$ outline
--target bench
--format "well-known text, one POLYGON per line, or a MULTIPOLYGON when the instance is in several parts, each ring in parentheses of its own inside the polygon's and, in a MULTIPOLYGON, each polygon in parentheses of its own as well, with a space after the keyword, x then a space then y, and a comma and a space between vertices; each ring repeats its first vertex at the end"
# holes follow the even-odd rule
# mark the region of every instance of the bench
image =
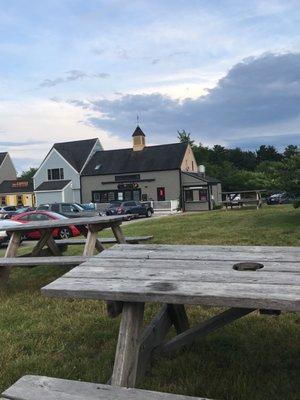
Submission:
POLYGON ((94 400, 209 400, 207 399, 179 395, 128 388, 92 383, 39 376, 28 375, 23 377, 4 392, 2 394, 2 399, 19 400, 94 400))
MULTIPOLYGON (((81 239, 66 239, 56 240, 55 242, 59 245, 85 245, 87 239, 83 238, 81 239)), ((137 244, 141 242, 147 241, 153 238, 153 235, 149 235, 147 236, 127 237, 125 237, 126 243, 135 244, 137 244)), ((101 243, 104 244, 112 244, 117 243, 117 242, 116 238, 100 238, 101 243)))
POLYGON ((10 266, 19 267, 30 267, 44 265, 67 266, 76 266, 86 261, 90 257, 84 256, 53 256, 51 257, 18 257, 4 258, 0 258, 0 267, 7 267, 5 266, 12 267, 10 266))

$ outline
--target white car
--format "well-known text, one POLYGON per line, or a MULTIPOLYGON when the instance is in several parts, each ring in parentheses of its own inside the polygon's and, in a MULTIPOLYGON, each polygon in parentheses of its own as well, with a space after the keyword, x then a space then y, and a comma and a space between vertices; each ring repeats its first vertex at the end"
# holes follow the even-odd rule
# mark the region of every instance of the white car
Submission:
POLYGON ((0 218, 0 244, 7 242, 9 240, 9 236, 6 231, 6 229, 17 225, 23 225, 19 222, 10 220, 3 219, 2 221, 0 218))

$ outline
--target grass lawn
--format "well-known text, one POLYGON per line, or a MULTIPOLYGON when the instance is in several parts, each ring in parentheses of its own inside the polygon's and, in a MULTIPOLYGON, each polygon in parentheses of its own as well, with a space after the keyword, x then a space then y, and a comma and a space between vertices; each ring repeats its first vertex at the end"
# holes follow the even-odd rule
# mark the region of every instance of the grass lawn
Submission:
MULTIPOLYGON (((110 319, 106 316, 104 303, 100 301, 47 299, 40 295, 40 288, 66 272, 68 268, 48 267, 39 267, 30 269, 14 269, 11 276, 9 287, 0 293, 0 392, 24 374, 36 374, 106 383, 112 370, 119 323, 119 319, 110 319)), ((261 316, 254 313, 202 339, 188 351, 179 353, 169 358, 157 358, 139 387, 149 389, 224 400, 269 400, 299 400, 299 343, 299 315, 284 312, 280 317, 261 316)), ((300 211, 288 206, 272 206, 258 210, 243 210, 207 212, 175 216, 159 219, 146 220, 123 227, 126 235, 137 235, 154 234, 153 243, 190 244, 220 244, 300 246, 300 211)), ((215 308, 188 307, 188 313, 192 324, 207 318, 221 311, 215 308)), ((149 321, 158 305, 147 305, 145 322, 149 321)), ((82 247, 72 246, 67 254, 81 254, 82 247)), ((0 249, 0 257, 5 252, 0 249)))

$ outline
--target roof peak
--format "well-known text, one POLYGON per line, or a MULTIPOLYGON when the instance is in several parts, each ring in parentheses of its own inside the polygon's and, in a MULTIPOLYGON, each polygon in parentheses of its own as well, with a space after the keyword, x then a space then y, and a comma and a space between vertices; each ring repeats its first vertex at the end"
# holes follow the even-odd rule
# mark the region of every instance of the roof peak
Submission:
POLYGON ((134 132, 133 131, 132 137, 139 136, 144 136, 145 138, 145 135, 143 131, 142 130, 138 124, 137 126, 134 132))

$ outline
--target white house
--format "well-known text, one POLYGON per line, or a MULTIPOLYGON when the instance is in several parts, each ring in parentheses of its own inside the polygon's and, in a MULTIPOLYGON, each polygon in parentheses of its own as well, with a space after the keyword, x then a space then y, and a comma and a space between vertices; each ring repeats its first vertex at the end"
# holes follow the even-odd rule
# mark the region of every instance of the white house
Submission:
POLYGON ((55 143, 45 158, 34 176, 34 191, 36 198, 36 205, 47 203, 60 202, 81 202, 80 177, 83 170, 88 162, 95 152, 103 150, 102 146, 98 138, 67 142, 59 143, 55 143))
POLYGON ((0 155, 0 183, 4 181, 5 180, 16 180, 17 176, 17 172, 12 161, 8 152, 1 152, 0 155))

